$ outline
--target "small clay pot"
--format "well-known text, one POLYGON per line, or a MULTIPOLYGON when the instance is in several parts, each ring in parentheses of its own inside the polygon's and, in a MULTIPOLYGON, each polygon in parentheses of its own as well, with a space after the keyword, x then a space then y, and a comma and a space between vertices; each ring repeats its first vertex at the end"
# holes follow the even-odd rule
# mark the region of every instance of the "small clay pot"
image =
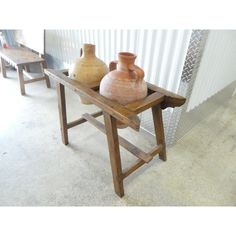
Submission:
MULTIPOLYGON (((84 44, 82 49, 81 50, 81 56, 80 58, 76 60, 75 64, 70 73, 70 78, 77 80, 85 84, 88 84, 101 81, 101 80, 109 71, 107 66, 103 61, 96 57, 95 52, 95 45, 91 44, 84 44)), ((80 97, 83 104, 91 104, 89 101, 82 97, 80 97)))

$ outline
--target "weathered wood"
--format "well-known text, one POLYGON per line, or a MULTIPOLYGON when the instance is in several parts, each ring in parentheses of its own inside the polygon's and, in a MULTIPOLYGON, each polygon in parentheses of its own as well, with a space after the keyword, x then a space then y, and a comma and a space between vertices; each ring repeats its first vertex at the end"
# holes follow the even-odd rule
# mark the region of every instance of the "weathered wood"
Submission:
POLYGON ((157 105, 152 107, 152 113, 153 117, 154 125, 156 140, 156 141, 158 145, 162 145, 162 149, 160 153, 159 154, 161 160, 165 161, 167 160, 166 153, 166 148, 165 141, 164 130, 162 116, 162 111, 159 105, 157 105))
POLYGON ((114 186, 116 194, 121 197, 124 196, 123 177, 121 161, 120 156, 119 143, 116 124, 116 119, 113 117, 108 113, 104 112, 104 120, 106 129, 107 139, 109 150, 111 166, 113 179, 114 186))
MULTIPOLYGON (((88 119, 86 119, 82 117, 83 118, 78 119, 68 123, 67 125, 67 129, 68 129, 83 123, 88 121, 86 120, 88 119)), ((94 117, 98 117, 102 115, 103 115, 103 111, 100 111, 90 114, 90 116, 94 117)))
MULTIPOLYGON (((162 116, 162 110, 167 106, 173 107, 182 105, 185 101, 183 97, 152 85, 148 83, 148 96, 141 100, 129 104, 125 106, 105 98, 98 93, 99 83, 95 84, 84 84, 75 80, 71 80, 61 71, 57 71, 46 69, 45 73, 60 84, 60 89, 58 94, 60 106, 59 107, 62 133, 62 137, 68 142, 68 129, 76 125, 81 124, 87 121, 107 135, 107 139, 109 150, 111 166, 115 191, 121 198, 124 194, 123 179, 128 176, 144 164, 152 160, 155 155, 159 154, 160 158, 165 161, 166 159, 166 151, 164 131, 162 116), (143 151, 122 137, 119 136, 117 130, 117 121, 122 122, 137 130, 139 126, 139 122, 137 119, 137 114, 148 109, 152 107, 152 111, 157 145, 147 153, 143 151), (81 96, 83 96, 94 104, 101 108, 101 111, 91 114, 84 113, 81 118, 67 124, 66 117, 64 86, 66 86, 81 96), (122 171, 119 144, 139 159, 131 166, 122 171), (94 118, 103 113, 104 116, 105 125, 94 118)), ((115 63, 109 67, 112 69, 115 67, 115 63)))
POLYGON ((45 70, 47 68, 47 64, 45 60, 41 63, 42 72, 43 71, 46 82, 47 89, 48 88, 50 88, 51 87, 50 80, 48 76, 48 74, 47 76, 44 72, 44 68, 45 70))
POLYGON ((143 99, 136 101, 125 106, 126 107, 131 110, 138 114, 139 113, 144 111, 157 104, 160 104, 163 100, 164 102, 164 96, 161 94, 156 92, 154 93, 153 93, 143 99))
POLYGON ((141 159, 146 163, 150 162, 153 159, 152 156, 151 156, 134 145, 127 140, 122 137, 119 136, 119 141, 121 146, 130 152, 135 156, 140 159, 141 159))
POLYGON ((26 72, 30 72, 30 68, 29 65, 24 65, 24 69, 23 73, 25 71, 26 72))
POLYGON ((96 82, 91 82, 83 85, 87 86, 86 87, 90 88, 95 91, 98 91, 99 90, 100 82, 101 81, 94 81, 96 82))
POLYGON ((155 146, 151 151, 150 150, 148 154, 153 157, 161 152, 163 147, 161 143, 160 145, 155 146))
POLYGON ((127 168, 123 170, 123 179, 130 175, 132 173, 140 167, 146 163, 142 160, 137 160, 132 166, 127 168))
POLYGON ((1 73, 3 78, 6 78, 6 68, 5 63, 2 57, 0 57, 0 59, 1 73))
MULTIPOLYGON (((34 64, 39 64, 44 68, 46 68, 46 61, 37 54, 32 52, 26 48, 18 47, 19 48, 14 48, 0 49, 0 53, 1 61, 2 62, 6 61, 7 62, 11 65, 17 69, 18 78, 20 85, 21 90, 21 94, 24 95, 25 93, 25 89, 24 84, 35 82, 44 79, 39 79, 39 77, 33 79, 28 81, 24 81, 24 77, 22 71, 24 67, 26 69, 25 73, 30 77, 28 72, 28 75, 26 71, 29 71, 29 65, 34 64)), ((47 75, 44 75, 48 89, 50 86, 50 81, 47 75)), ((5 76, 6 78, 6 70, 5 72, 5 76)), ((3 74, 4 72, 4 71, 5 67, 3 70, 3 74)))
POLYGON ((87 113, 86 113, 82 115, 82 117, 98 129, 105 134, 106 134, 106 132, 105 125, 97 120, 89 114, 87 113))
POLYGON ((82 83, 78 81, 70 79, 59 71, 56 71, 51 69, 47 69, 46 68, 45 73, 58 82, 66 86, 71 89, 78 94, 82 96, 83 96, 94 104, 96 105, 104 111, 108 113, 123 123, 138 131, 140 127, 140 121, 137 115, 136 114, 120 104, 114 101, 112 101, 102 96, 88 87, 86 86, 82 83))
POLYGON ((187 99, 181 96, 166 90, 162 88, 156 86, 147 82, 148 88, 161 94, 164 95, 164 100, 161 104, 161 108, 164 109, 168 107, 173 107, 171 108, 182 106, 185 102, 186 100, 187 99))
POLYGON ((41 78, 41 79, 45 77, 44 74, 45 73, 35 72, 30 72, 23 70, 23 73, 27 78, 32 79, 36 79, 41 78))
MULTIPOLYGON (((92 82, 85 84, 84 85, 94 90, 95 91, 99 90, 100 81, 94 81, 96 82, 92 82)), ((58 71, 67 76, 69 76, 69 72, 68 69, 62 69, 58 71)))
POLYGON ((35 82, 45 80, 47 79, 44 77, 42 78, 38 78, 26 80, 24 80, 24 84, 32 83, 35 82))
POLYGON ((59 83, 57 85, 58 104, 59 114, 60 121, 60 125, 62 141, 66 146, 68 143, 68 137, 67 122, 66 105, 65 94, 65 90, 64 85, 63 85, 59 83))
POLYGON ((24 81, 23 70, 21 66, 18 66, 17 69, 18 78, 20 86, 21 95, 25 95, 25 88, 24 81))
MULTIPOLYGON (((128 151, 132 153, 133 155, 142 160, 146 163, 150 162, 152 160, 152 156, 146 153, 134 145, 124 138, 118 135, 119 143, 120 145, 128 151)), ((106 129, 104 125, 100 122, 91 116, 90 114, 86 113, 81 116, 88 121, 97 128, 101 131, 106 134, 106 129)))
POLYGON ((30 64, 35 63, 43 62, 45 60, 42 58, 38 57, 38 55, 24 48, 10 48, 4 49, 0 49, 0 55, 3 59, 7 61, 12 65, 16 67, 17 66, 22 65, 22 66, 30 64))

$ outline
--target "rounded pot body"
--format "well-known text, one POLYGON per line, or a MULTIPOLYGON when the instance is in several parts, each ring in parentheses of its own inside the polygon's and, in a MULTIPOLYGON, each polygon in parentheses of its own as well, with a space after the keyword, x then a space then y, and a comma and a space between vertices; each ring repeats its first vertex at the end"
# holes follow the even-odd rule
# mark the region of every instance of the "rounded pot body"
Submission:
MULTIPOLYGON (((109 71, 107 66, 103 61, 96 57, 95 52, 95 45, 89 44, 84 44, 83 47, 82 54, 81 58, 77 59, 71 72, 70 73, 70 78, 77 80, 85 84, 89 84, 101 81, 101 80, 109 71)), ((90 102, 82 97, 81 98, 81 102, 85 104, 91 104, 90 102)))
MULTIPOLYGON (((111 70, 108 74, 104 76, 100 84, 100 94, 123 105, 131 103, 144 98, 147 96, 147 85, 143 78, 144 78, 144 71, 140 68, 134 64, 136 57, 134 54, 126 52, 120 52, 118 56, 118 62, 110 62, 110 70, 111 70)), ((118 128, 122 128, 127 126, 121 125, 118 121, 118 128)))

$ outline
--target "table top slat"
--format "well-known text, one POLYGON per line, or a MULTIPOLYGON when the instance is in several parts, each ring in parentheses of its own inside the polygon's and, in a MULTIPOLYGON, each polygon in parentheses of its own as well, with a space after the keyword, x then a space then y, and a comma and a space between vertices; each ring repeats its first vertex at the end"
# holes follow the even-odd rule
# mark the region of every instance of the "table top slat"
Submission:
POLYGON ((0 49, 0 55, 3 59, 7 61, 11 64, 15 66, 24 65, 35 63, 42 62, 45 60, 37 55, 37 54, 30 51, 24 48, 19 47, 16 48, 9 48, 5 49, 5 48, 0 49))
POLYGON ((180 107, 181 106, 185 103, 186 100, 187 99, 179 95, 164 89, 154 85, 147 82, 148 87, 149 89, 159 93, 160 94, 164 95, 165 98, 161 105, 162 109, 164 109, 168 107, 172 107, 172 108, 176 107, 180 107))
POLYGON ((159 104, 164 101, 164 95, 157 92, 154 92, 143 99, 136 101, 125 106, 127 108, 133 111, 138 114, 139 113, 144 111, 149 108, 150 108, 155 105, 159 104))

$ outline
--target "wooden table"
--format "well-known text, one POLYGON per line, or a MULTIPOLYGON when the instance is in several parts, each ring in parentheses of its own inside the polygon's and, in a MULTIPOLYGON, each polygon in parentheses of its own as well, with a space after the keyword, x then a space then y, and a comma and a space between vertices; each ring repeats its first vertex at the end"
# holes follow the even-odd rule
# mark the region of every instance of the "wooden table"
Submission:
POLYGON ((45 69, 46 74, 57 82, 58 103, 62 141, 66 146, 68 143, 68 129, 87 121, 106 134, 108 143, 111 166, 113 178, 114 188, 117 195, 121 197, 124 195, 123 179, 130 175, 130 174, 143 165, 151 161, 158 153, 161 160, 166 161, 166 149, 162 116, 162 109, 169 107, 177 107, 183 105, 185 102, 185 98, 148 83, 148 96, 141 100, 129 104, 125 106, 104 97, 98 93, 99 89, 99 83, 87 85, 67 77, 63 72, 50 69, 45 69), (140 125, 140 121, 137 115, 150 108, 152 110, 156 139, 156 146, 152 148, 149 152, 145 152, 119 135, 117 131, 117 121, 122 122, 137 131, 139 131, 140 125), (84 113, 82 117, 74 121, 67 123, 65 86, 71 89, 71 90, 87 99, 95 105, 99 107, 101 110, 92 114, 84 113), (123 170, 120 155, 119 144, 139 159, 130 167, 123 170), (102 115, 104 116, 104 124, 95 119, 97 117, 102 115))
POLYGON ((46 80, 46 84, 49 89, 50 85, 50 82, 48 77, 43 73, 33 73, 29 72, 28 67, 29 65, 34 64, 40 64, 42 68, 46 68, 47 67, 45 59, 41 58, 37 54, 30 51, 29 50, 22 47, 18 47, 16 48, 9 48, 5 49, 5 48, 0 49, 0 56, 1 64, 0 62, 2 75, 5 79, 6 78, 6 74, 5 61, 9 63, 12 66, 16 68, 17 72, 18 78, 20 85, 21 94, 24 95, 25 93, 25 84, 34 82, 42 80, 46 80), (24 80, 24 73, 29 79, 30 80, 24 80))

